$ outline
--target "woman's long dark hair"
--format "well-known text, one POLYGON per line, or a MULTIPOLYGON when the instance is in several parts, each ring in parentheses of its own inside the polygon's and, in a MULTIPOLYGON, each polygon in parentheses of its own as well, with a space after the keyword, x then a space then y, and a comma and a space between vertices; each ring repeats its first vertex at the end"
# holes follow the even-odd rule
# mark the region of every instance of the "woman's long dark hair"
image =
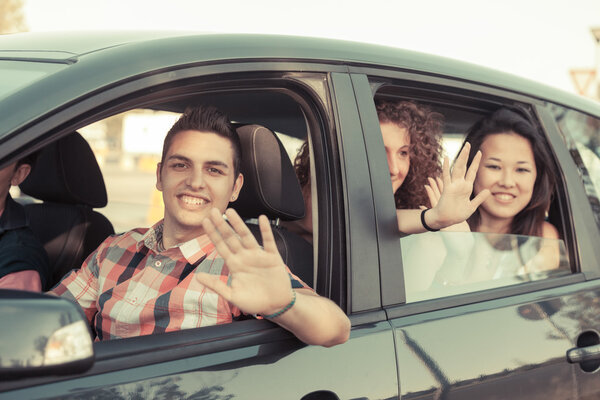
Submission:
MULTIPOLYGON (((556 180, 554 172, 555 166, 545 139, 530 119, 526 111, 517 108, 513 109, 502 108, 477 122, 469 129, 465 142, 471 143, 471 149, 468 162, 469 167, 475 155, 488 135, 514 132, 528 140, 532 148, 537 174, 531 199, 527 206, 514 217, 511 226, 510 234, 534 236, 542 236, 543 224, 555 190, 556 180)), ((478 210, 467 220, 472 231, 476 231, 482 221, 478 210)))

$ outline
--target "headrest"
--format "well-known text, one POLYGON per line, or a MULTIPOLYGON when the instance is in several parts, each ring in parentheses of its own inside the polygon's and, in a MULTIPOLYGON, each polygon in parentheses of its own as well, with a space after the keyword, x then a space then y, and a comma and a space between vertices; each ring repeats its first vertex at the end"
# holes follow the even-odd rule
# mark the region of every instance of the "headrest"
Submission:
POLYGON ((104 180, 94 154, 86 140, 79 133, 75 132, 50 144, 41 150, 33 169, 27 178, 20 186, 21 190, 28 195, 44 201, 60 203, 79 204, 87 205, 93 208, 105 207, 107 203, 107 195, 104 180))
POLYGON ((304 203, 301 188, 288 155, 280 141, 272 131, 260 125, 234 125, 240 138, 242 150, 242 158, 240 171, 244 176, 244 182, 238 200, 231 204, 243 218, 255 218, 264 213, 269 219, 295 220, 304 217, 304 203))

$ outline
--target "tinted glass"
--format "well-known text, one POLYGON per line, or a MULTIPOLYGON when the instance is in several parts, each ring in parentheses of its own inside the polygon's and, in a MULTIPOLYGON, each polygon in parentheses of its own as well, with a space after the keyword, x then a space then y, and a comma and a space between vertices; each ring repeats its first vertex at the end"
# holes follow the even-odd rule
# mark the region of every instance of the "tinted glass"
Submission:
POLYGON ((600 193, 600 119, 595 117, 559 106, 552 106, 551 108, 565 142, 573 159, 578 166, 590 204, 594 212, 597 224, 600 228, 600 201, 597 194, 600 193))
POLYGON ((560 240, 529 236, 468 232, 430 232, 403 237, 401 241, 406 288, 407 302, 411 302, 512 285, 568 274, 570 269, 564 242, 560 240))

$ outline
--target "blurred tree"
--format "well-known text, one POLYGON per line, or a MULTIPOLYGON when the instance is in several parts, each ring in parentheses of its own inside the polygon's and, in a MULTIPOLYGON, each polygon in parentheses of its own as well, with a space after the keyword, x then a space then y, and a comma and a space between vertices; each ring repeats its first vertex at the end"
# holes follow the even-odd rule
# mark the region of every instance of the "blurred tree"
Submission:
POLYGON ((0 0, 0 34, 6 34, 27 31, 22 9, 23 5, 23 0, 0 0))

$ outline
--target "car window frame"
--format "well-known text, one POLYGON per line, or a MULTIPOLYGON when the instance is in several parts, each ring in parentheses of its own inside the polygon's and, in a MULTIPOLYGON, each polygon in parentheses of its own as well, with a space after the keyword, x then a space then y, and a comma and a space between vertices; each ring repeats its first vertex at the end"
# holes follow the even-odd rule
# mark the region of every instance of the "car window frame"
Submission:
MULTIPOLYGON (((398 288, 399 276, 403 276, 401 256, 395 262, 395 268, 382 266, 381 272, 383 305, 389 318, 418 314, 430 311, 439 310, 491 300, 520 295, 528 295, 541 290, 564 287, 585 281, 587 276, 578 272, 566 276, 531 282, 521 285, 503 287, 407 304, 404 297, 398 293, 404 294, 404 287, 398 288)), ((471 82, 467 82, 444 77, 381 68, 358 66, 349 70, 357 75, 362 75, 369 81, 369 91, 364 84, 356 94, 357 98, 362 97, 364 102, 373 102, 373 97, 380 86, 375 82, 379 80, 404 84, 414 88, 422 87, 429 91, 441 90, 441 93, 468 96, 480 96, 487 101, 502 104, 523 104, 531 114, 537 112, 538 108, 544 106, 544 100, 522 94, 471 82)), ((395 220, 395 207, 391 202, 391 185, 387 182, 388 188, 374 193, 376 197, 387 196, 391 205, 385 206, 386 200, 375 199, 376 202, 381 202, 383 209, 378 208, 377 219, 388 225, 390 219, 395 220)), ((551 147, 551 152, 564 182, 565 175, 562 170, 566 169, 573 173, 571 166, 562 164, 563 155, 559 158, 554 150, 560 137, 556 131, 546 128, 538 118, 538 123, 543 130, 551 147)), ((398 254, 398 234, 397 229, 393 237, 379 237, 380 254, 398 254)), ((569 243, 565 243, 569 252, 571 268, 581 268, 580 257, 572 257, 572 249, 579 255, 579 249, 574 238, 574 224, 565 227, 571 235, 569 243)), ((378 123, 373 105, 361 109, 361 120, 370 121, 371 125, 365 129, 365 135, 376 128, 374 123, 378 123)), ((385 159, 383 144, 366 149, 370 160, 385 159)), ((371 166, 372 180, 382 180, 384 175, 389 182, 386 166, 384 164, 384 172, 379 172, 371 166)), ((566 204, 561 204, 562 209, 570 216, 572 212, 571 201, 566 204)), ((564 193, 565 186, 557 188, 564 193)))
MULTIPOLYGON (((333 97, 323 102, 323 96, 336 96, 330 76, 345 70, 339 65, 279 62, 268 61, 191 67, 172 71, 161 70, 154 74, 146 74, 117 85, 109 85, 92 95, 70 100, 68 104, 57 104, 55 108, 48 110, 25 128, 9 134, 0 150, 0 159, 4 165, 32 150, 36 150, 81 127, 138 106, 145 100, 137 100, 140 90, 149 90, 160 85, 207 77, 218 79, 240 75, 264 74, 266 70, 298 88, 298 94, 303 90, 311 95, 314 103, 305 106, 315 112, 318 106, 321 121, 314 121, 314 117, 306 119, 309 131, 318 123, 322 134, 311 137, 319 153, 316 157, 317 168, 327 178, 318 180, 319 196, 319 229, 325 229, 319 235, 322 241, 319 248, 338 248, 337 254, 323 251, 319 254, 320 282, 326 296, 334 299, 344 299, 350 291, 346 286, 346 259, 345 208, 345 186, 340 180, 344 169, 335 164, 341 159, 337 143, 340 133, 338 108, 333 97), (320 92, 311 82, 301 80, 308 74, 317 74, 326 80, 326 89, 320 92), (322 276, 336 273, 329 281, 322 276), (330 281, 336 279, 340 282, 334 285, 330 281), (337 223, 329 223, 332 218, 337 223)), ((267 320, 250 320, 212 327, 183 330, 172 334, 168 333, 95 344, 97 365, 87 372, 78 376, 89 376, 175 360, 184 354, 174 349, 189 348, 190 352, 184 352, 186 357, 277 342, 286 343, 294 349, 304 345, 284 329, 267 320), (138 356, 124 363, 128 353, 115 355, 115 349, 123 348, 127 342, 127 347, 135 348, 138 356), (223 346, 214 347, 214 339, 222 340, 223 346), (155 352, 159 342, 165 351, 155 352)), ((0 385, 1 390, 26 387, 32 384, 45 383, 69 379, 73 377, 46 377, 16 381, 0 385)), ((354 285, 360 287, 362 283, 355 280, 354 285)), ((351 302, 342 306, 350 307, 351 302)))

